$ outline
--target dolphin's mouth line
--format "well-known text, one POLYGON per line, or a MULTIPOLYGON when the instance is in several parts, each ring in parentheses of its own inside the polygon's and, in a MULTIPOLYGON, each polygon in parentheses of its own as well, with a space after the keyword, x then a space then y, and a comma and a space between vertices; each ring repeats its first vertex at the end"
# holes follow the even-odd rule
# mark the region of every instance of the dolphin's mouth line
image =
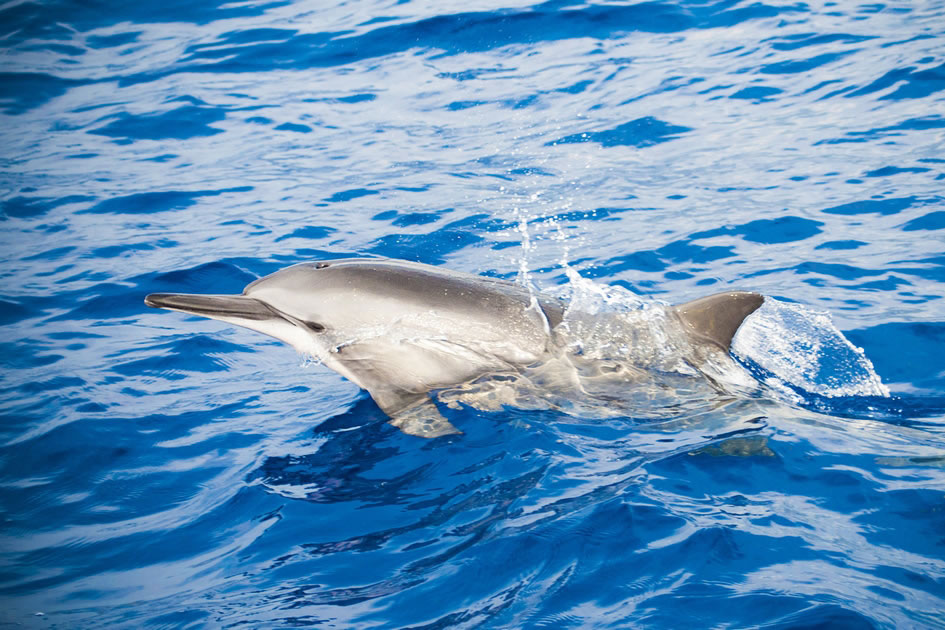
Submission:
POLYGON ((240 295, 213 295, 156 293, 147 295, 144 301, 147 306, 174 310, 207 317, 226 317, 259 321, 274 319, 281 319, 292 321, 292 319, 271 306, 251 297, 240 295))

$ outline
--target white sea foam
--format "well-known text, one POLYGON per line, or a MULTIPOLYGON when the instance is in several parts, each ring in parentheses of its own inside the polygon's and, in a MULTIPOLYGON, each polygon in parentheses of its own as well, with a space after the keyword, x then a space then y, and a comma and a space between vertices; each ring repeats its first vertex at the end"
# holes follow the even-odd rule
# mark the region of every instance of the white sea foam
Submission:
POLYGON ((881 381, 862 349, 855 346, 838 330, 827 313, 812 310, 801 305, 766 298, 764 305, 746 320, 735 337, 732 350, 737 357, 756 364, 771 374, 767 384, 780 391, 785 391, 788 386, 825 397, 866 396, 889 397, 889 390, 881 381))

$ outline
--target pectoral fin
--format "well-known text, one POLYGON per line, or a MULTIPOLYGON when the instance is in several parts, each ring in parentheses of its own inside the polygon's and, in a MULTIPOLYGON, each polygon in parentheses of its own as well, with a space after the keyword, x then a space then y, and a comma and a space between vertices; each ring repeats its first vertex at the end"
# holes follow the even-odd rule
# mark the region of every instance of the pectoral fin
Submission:
POLYGON ((403 432, 410 435, 426 438, 433 438, 451 434, 461 434, 462 432, 457 429, 441 414, 429 397, 427 400, 393 415, 389 423, 398 428, 403 432))
POLYGON ((760 294, 748 292, 726 292, 702 298, 673 307, 673 311, 680 317, 691 337, 698 341, 714 344, 728 353, 733 338, 739 327, 747 317, 763 304, 765 298, 760 294))
POLYGON ((445 435, 462 433, 451 424, 440 412, 427 394, 418 394, 398 391, 390 389, 368 390, 372 397, 378 405, 391 419, 389 423, 409 435, 427 438, 433 438, 445 435))

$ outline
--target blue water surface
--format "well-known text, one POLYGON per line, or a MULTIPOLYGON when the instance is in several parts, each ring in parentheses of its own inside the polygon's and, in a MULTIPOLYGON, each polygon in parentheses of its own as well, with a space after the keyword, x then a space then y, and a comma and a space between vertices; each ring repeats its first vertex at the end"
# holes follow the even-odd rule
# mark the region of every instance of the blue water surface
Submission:
POLYGON ((0 5, 0 601, 0 626, 47 628, 578 628, 945 628, 945 6, 944 2, 528 2, 219 0, 150 2, 12 0, 0 5), (533 284, 553 290, 568 285, 565 264, 597 283, 674 303, 738 287, 832 314, 834 324, 870 359, 892 396, 827 396, 793 387, 794 403, 744 399, 663 422, 591 419, 550 409, 442 409, 463 434, 429 441, 399 433, 359 388, 272 339, 215 321, 147 309, 148 292, 238 292, 251 280, 298 261, 364 254, 390 256, 511 279, 526 269, 533 284))

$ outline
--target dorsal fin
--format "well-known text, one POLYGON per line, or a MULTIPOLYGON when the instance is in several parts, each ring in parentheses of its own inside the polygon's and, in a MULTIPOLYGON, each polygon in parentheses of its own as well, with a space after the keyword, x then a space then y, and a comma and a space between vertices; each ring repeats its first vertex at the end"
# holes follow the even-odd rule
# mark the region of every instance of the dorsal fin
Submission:
POLYGON ((762 295, 750 292, 726 292, 702 298, 672 307, 683 322, 691 336, 700 341, 714 344, 728 353, 732 339, 745 318, 761 306, 765 300, 762 295))

